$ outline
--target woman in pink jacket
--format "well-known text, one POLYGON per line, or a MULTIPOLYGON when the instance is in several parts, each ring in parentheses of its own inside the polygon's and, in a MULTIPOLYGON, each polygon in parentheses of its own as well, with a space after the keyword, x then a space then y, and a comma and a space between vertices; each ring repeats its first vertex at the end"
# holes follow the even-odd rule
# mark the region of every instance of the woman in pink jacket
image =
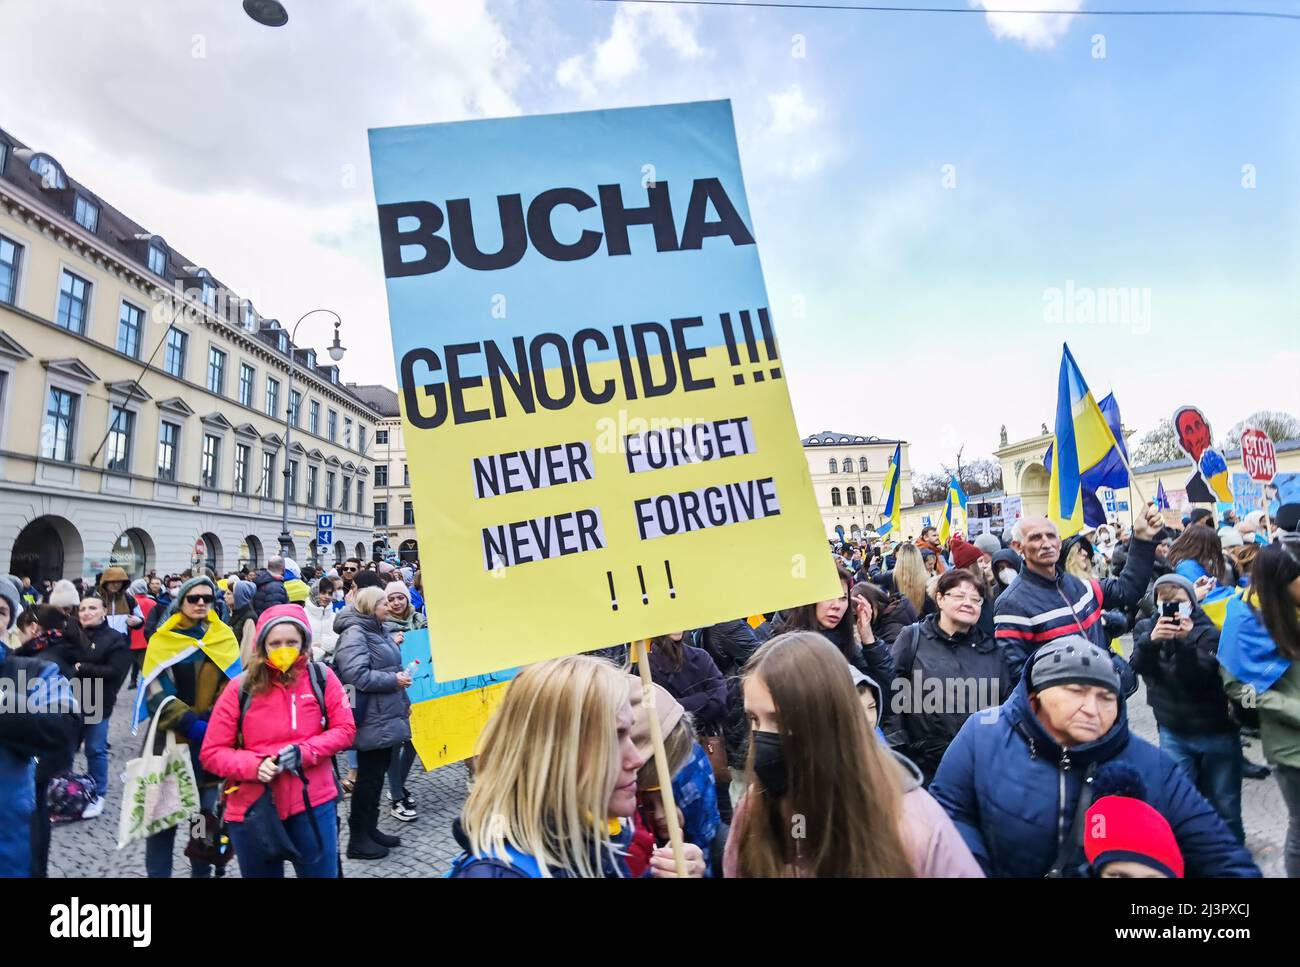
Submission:
POLYGON ((944 810, 922 789, 913 769, 909 770, 876 738, 842 652, 822 635, 813 632, 796 632, 777 636, 757 650, 746 665, 743 682, 745 713, 750 724, 749 789, 736 807, 722 863, 725 877, 983 877, 982 871, 944 810))
POLYGON ((284 877, 284 860, 268 856, 259 838, 244 826, 246 812, 264 795, 269 795, 287 834, 302 859, 292 861, 298 877, 334 877, 338 875, 336 803, 339 793, 332 766, 333 755, 350 747, 357 731, 345 690, 331 668, 311 661, 311 625, 300 605, 275 605, 263 612, 256 624, 253 652, 247 669, 222 693, 211 714, 200 757, 205 769, 226 779, 226 818, 243 877, 284 877))

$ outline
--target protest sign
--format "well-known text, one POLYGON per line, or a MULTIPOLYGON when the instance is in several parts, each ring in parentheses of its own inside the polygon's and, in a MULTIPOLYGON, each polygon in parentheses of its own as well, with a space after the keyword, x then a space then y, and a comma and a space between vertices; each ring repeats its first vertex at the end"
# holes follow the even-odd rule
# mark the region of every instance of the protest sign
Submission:
POLYGON ((428 770, 469 758, 473 755, 480 734, 503 697, 516 669, 440 683, 435 680, 427 630, 406 631, 401 649, 403 665, 411 671, 412 683, 407 693, 411 702, 410 721, 413 743, 424 767, 428 770))
POLYGON ((1282 503, 1300 503, 1300 473, 1289 472, 1276 474, 1271 483, 1264 485, 1264 494, 1269 501, 1268 512, 1271 517, 1276 515, 1282 503))
POLYGON ((1003 534, 1005 538, 1009 540, 1011 530, 1023 515, 1022 497, 1017 494, 1003 497, 1002 504, 1003 534))
POLYGON ((1246 473, 1238 472, 1232 474, 1233 508, 1240 518, 1255 510, 1264 509, 1264 483, 1253 479, 1246 473))
POLYGON ((745 193, 728 101, 372 130, 371 152, 394 347, 420 543, 438 550, 440 576, 427 594, 434 674, 450 680, 740 616, 836 597, 840 593, 794 420, 745 193))
POLYGON ((1241 454, 1246 474, 1252 479, 1264 483, 1271 482, 1276 472, 1276 454, 1273 442, 1267 433, 1263 430, 1251 428, 1244 431, 1241 437, 1241 454))
POLYGON ((1209 424, 1200 410, 1192 406, 1182 406, 1174 411, 1173 424, 1179 446, 1193 461, 1195 470, 1186 487, 1190 503, 1233 502, 1226 459, 1212 444, 1212 432, 1209 424))

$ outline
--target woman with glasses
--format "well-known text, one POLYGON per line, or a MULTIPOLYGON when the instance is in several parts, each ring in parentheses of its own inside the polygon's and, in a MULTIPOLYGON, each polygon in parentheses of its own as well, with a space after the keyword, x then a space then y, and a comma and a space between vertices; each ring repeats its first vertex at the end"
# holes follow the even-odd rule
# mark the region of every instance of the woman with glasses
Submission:
POLYGON ((1010 694, 1015 684, 1002 646, 978 624, 986 592, 979 579, 968 570, 953 568, 939 577, 936 592, 938 611, 901 631, 893 646, 897 674, 892 695, 888 697, 885 732, 901 743, 900 750, 921 769, 927 788, 947 748, 970 714, 999 706, 1010 694))

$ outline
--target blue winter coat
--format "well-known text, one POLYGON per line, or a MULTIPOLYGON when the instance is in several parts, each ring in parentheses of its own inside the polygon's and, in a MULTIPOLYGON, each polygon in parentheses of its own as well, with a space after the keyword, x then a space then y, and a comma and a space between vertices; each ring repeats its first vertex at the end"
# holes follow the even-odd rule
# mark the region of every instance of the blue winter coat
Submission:
MULTIPOLYGON (((1116 722, 1105 736, 1065 751, 1050 737, 1030 708, 1027 687, 1032 658, 1018 687, 992 718, 980 712, 968 718, 944 756, 929 791, 948 813, 988 876, 1043 877, 1051 870, 1063 840, 1071 834, 1084 774, 1104 762, 1121 761, 1141 774, 1147 788, 1147 801, 1168 820, 1183 854, 1187 877, 1256 877, 1261 875, 1246 849, 1237 842, 1219 816, 1169 756, 1129 731, 1125 700, 1121 695, 1116 722)), ((1085 875, 1087 863, 1079 842, 1062 870, 1064 875, 1085 875)))

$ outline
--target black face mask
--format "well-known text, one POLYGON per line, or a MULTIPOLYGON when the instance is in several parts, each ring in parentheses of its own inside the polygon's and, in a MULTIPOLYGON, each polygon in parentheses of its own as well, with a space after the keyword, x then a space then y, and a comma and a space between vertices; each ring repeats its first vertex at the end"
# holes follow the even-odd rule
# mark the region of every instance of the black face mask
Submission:
POLYGON ((751 734, 751 741, 754 747, 754 770, 767 795, 777 799, 785 794, 787 786, 787 774, 785 758, 779 733, 754 730, 751 734))

